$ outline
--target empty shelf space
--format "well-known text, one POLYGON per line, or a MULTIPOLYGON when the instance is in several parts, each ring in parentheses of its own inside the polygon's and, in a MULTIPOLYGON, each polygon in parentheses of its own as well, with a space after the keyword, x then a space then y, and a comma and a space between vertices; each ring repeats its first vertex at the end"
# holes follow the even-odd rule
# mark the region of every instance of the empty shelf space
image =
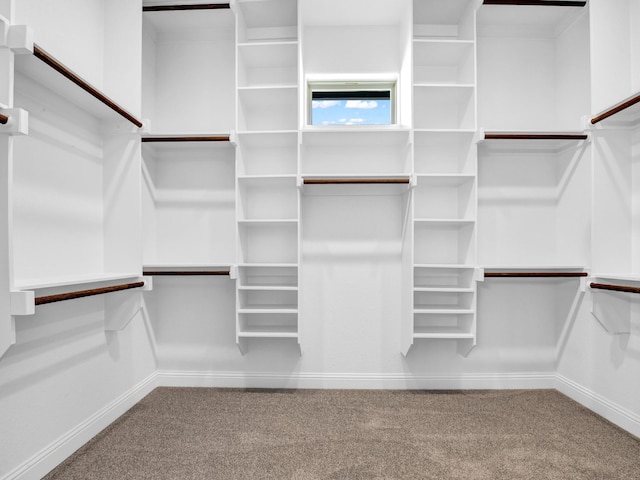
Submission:
POLYGON ((461 84, 473 85, 475 80, 474 56, 475 50, 473 41, 447 40, 417 39, 414 42, 414 84, 461 84))
POLYGON ((296 86, 298 81, 298 44, 294 41, 286 41, 284 42, 272 42, 244 43, 238 45, 238 83, 240 87, 283 86, 296 86))
POLYGON ((297 338, 298 334, 297 313, 293 312, 278 312, 270 311, 262 313, 249 313, 238 311, 238 318, 237 333, 238 337, 252 337, 297 338))
POLYGON ((238 267, 238 287, 249 289, 264 289, 268 290, 275 289, 291 290, 293 291, 297 290, 298 284, 298 275, 297 266, 242 265, 238 267))
POLYGON ((262 1, 246 0, 237 1, 238 29, 238 38, 241 43, 254 42, 295 40, 297 36, 297 29, 298 13, 296 0, 266 0, 262 1))

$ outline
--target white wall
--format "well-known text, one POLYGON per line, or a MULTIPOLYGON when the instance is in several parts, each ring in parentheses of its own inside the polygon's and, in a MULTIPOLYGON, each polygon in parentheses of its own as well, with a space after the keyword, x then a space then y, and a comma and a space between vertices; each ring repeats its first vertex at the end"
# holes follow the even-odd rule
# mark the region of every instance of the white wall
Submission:
POLYGON ((123 332, 107 333, 104 329, 104 297, 97 296, 89 298, 37 307, 36 315, 16 318, 17 342, 0 361, 0 431, 0 478, 15 478, 28 472, 24 478, 39 478, 94 435, 96 426, 103 428, 119 416, 154 385, 143 382, 156 370, 148 334, 141 316, 137 315, 123 332), (141 391, 134 390, 141 385, 141 391))

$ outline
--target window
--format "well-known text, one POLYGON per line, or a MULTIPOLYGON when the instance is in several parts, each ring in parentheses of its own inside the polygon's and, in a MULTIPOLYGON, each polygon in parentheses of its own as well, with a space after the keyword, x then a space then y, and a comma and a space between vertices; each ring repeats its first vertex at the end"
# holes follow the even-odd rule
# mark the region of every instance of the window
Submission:
POLYGON ((316 126, 362 125, 391 125, 396 123, 395 100, 395 82, 316 82, 308 84, 308 124, 316 126))

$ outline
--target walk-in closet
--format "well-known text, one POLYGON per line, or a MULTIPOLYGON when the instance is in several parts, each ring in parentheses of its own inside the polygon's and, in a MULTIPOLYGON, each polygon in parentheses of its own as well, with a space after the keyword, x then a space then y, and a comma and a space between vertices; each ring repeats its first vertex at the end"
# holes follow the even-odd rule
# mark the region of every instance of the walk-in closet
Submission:
POLYGON ((175 0, 0 0, 0 476, 0 480, 41 478, 158 387, 312 390, 556 390, 637 438, 640 433, 640 0, 232 0, 228 3, 175 0))

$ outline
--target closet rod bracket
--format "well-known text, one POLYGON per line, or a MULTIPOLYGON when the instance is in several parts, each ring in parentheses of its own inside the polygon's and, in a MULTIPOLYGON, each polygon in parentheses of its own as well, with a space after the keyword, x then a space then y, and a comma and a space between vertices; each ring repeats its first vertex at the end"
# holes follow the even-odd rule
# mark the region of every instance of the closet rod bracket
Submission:
POLYGON ((20 135, 28 135, 29 131, 29 116, 27 111, 19 108, 14 108, 12 109, 3 109, 1 113, 7 119, 6 123, 0 123, 0 133, 7 134, 11 136, 20 135))
POLYGON ((34 34, 32 29, 25 25, 13 25, 8 30, 6 38, 6 45, 16 54, 21 55, 32 54, 34 49, 34 34))

